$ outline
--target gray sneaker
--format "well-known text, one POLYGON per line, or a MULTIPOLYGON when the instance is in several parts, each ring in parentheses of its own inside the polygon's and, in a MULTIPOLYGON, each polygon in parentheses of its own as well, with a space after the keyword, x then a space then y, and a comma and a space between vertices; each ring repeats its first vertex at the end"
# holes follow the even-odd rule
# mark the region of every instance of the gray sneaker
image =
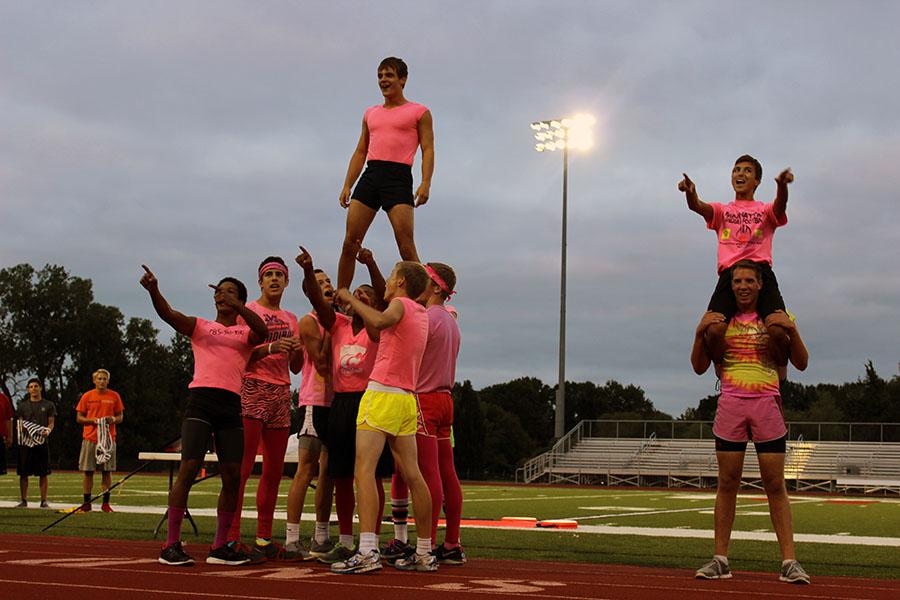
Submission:
POLYGON ((42 500, 40 504, 40 508, 43 509, 50 509, 51 507, 49 503, 45 500, 42 500))
POLYGON ((337 562, 331 565, 331 572, 339 574, 359 574, 383 569, 381 559, 378 550, 373 550, 365 555, 357 552, 345 561, 337 562))
MULTIPOLYGON (((319 562, 326 564, 334 564, 340 562, 346 561, 356 553, 356 548, 349 548, 338 543, 328 552, 315 556, 319 562)), ((311 551, 310 554, 314 554, 311 551)))
POLYGON ((809 584, 811 583, 809 575, 805 571, 797 560, 793 560, 782 567, 780 578, 780 581, 797 584, 809 584))
POLYGON ((714 558, 713 559, 695 572, 695 578, 700 579, 727 579, 732 577, 730 570, 728 565, 718 559, 714 558))
POLYGON ((332 551, 335 545, 330 539, 321 544, 315 541, 314 536, 310 541, 309 553, 314 557, 318 558, 332 551))
POLYGON ((24 499, 19 502, 19 503, 15 505, 15 508, 25 508, 29 505, 28 504, 27 500, 24 499))
POLYGON ((429 572, 438 570, 438 560, 434 553, 421 554, 415 553, 407 557, 398 558, 394 563, 395 568, 406 571, 410 571, 429 572))
POLYGON ((286 560, 299 559, 303 561, 307 561, 315 559, 308 550, 301 542, 297 541, 286 545, 283 548, 286 560))

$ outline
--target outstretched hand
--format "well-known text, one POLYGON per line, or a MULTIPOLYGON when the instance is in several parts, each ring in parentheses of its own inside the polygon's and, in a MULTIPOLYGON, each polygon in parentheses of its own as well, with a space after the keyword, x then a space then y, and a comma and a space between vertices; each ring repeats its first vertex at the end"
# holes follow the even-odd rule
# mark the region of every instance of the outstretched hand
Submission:
POLYGON ((789 166, 781 172, 775 179, 776 183, 779 185, 786 185, 792 183, 794 179, 794 176, 789 166))
POLYGON ((298 246, 300 250, 300 254, 295 258, 296 263, 305 271, 313 268, 313 261, 311 256, 309 252, 302 246, 298 246))
POLYGON ((696 194, 696 187, 693 181, 689 177, 686 173, 683 173, 683 179, 678 184, 678 190, 685 193, 690 194, 696 194))
POLYGON ((141 265, 145 272, 141 278, 140 283, 146 290, 151 291, 158 288, 158 281, 154 274, 147 266, 142 264, 141 265))
POLYGON ((368 265, 374 262, 374 256, 371 250, 367 248, 360 248, 357 253, 356 260, 362 264, 368 265))
POLYGON ((217 302, 222 302, 231 308, 236 310, 244 305, 237 296, 223 290, 220 290, 219 286, 212 284, 208 284, 208 287, 214 290, 214 297, 217 302))

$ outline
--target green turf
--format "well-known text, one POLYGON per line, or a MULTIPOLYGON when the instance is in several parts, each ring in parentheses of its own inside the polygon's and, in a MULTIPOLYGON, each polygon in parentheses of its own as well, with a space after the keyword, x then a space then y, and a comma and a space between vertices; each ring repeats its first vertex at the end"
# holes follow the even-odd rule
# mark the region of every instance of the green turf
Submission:
MULTIPOLYGON (((463 518, 498 519, 505 516, 524 516, 540 518, 578 518, 581 524, 650 527, 712 529, 712 504, 711 491, 606 489, 602 488, 493 485, 464 485, 463 518), (660 515, 640 513, 668 511, 660 515)), ((557 531, 465 529, 462 536, 469 557, 482 557, 610 563, 696 568, 711 555, 711 541, 702 539, 593 534, 577 531, 557 531)), ((794 494, 792 510, 796 533, 900 537, 900 500, 879 498, 872 504, 847 504, 835 502, 854 498, 794 494)), ((798 543, 798 554, 806 569, 813 574, 847 575, 900 579, 900 551, 895 547, 798 543)), ((70 517, 47 532, 51 535, 149 540, 158 515, 94 513, 70 517)), ((113 505, 156 506, 161 514, 166 501, 167 476, 138 474, 113 492, 113 505)), ((729 553, 735 570, 776 571, 779 563, 778 546, 773 542, 735 540, 729 553)), ((773 531, 762 492, 748 492, 739 497, 735 531, 773 531)), ((61 515, 54 512, 0 508, 0 532, 35 533, 61 515)), ((50 476, 49 502, 71 504, 81 501, 81 475, 77 473, 55 473, 50 476)), ((200 483, 191 493, 191 508, 214 508, 218 492, 218 480, 200 483)), ((215 522, 211 517, 196 517, 201 536, 185 535, 187 543, 206 544, 215 522)), ((0 500, 18 500, 18 477, 11 475, 0 477, 0 500)), ((244 503, 254 506, 255 483, 250 481, 244 503)), ((278 509, 284 509, 288 480, 282 486, 278 509)), ((32 477, 30 495, 33 503, 37 496, 37 481, 32 477)), ((310 513, 313 497, 309 493, 304 511, 310 513)), ((275 536, 283 535, 283 525, 276 523, 275 536)), ((381 540, 388 540, 391 526, 386 526, 381 540)), ((304 521, 304 532, 311 532, 312 524, 304 521)))

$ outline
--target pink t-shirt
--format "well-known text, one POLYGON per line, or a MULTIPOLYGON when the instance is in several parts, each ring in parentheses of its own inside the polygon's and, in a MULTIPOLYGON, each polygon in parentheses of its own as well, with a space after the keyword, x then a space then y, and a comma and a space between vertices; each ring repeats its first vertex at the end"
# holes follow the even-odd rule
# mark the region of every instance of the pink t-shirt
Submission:
POLYGON ((444 306, 436 305, 427 308, 429 323, 428 338, 421 365, 416 392, 423 393, 443 391, 451 392, 455 381, 455 368, 460 346, 460 331, 457 323, 451 312, 444 306))
MULTIPOLYGON (((282 338, 299 335, 297 315, 285 310, 268 310, 255 301, 251 301, 245 305, 262 318, 268 329, 268 334, 265 342, 260 346, 265 346, 282 338)), ((251 364, 245 373, 245 377, 280 385, 290 385, 289 356, 285 351, 264 356, 251 364)), ((238 316, 238 322, 244 325, 244 320, 238 316)))
POLYGON ((720 273, 738 261, 745 259, 772 264, 772 242, 776 228, 787 224, 786 213, 780 221, 775 216, 772 203, 768 204, 756 201, 744 200, 736 200, 728 204, 710 203, 714 212, 712 220, 707 222, 707 228, 717 231, 718 243, 717 269, 720 273))
POLYGON ((250 326, 238 324, 228 327, 213 321, 208 321, 198 317, 191 338, 192 349, 194 357, 194 376, 188 388, 202 387, 221 388, 240 395, 241 381, 253 348, 249 341, 250 326))
MULTIPOLYGON (((304 349, 304 359, 301 371, 301 384, 298 396, 298 405, 323 406, 330 406, 333 398, 333 391, 332 382, 319 374, 308 353, 304 349)), ((318 327, 320 337, 324 340, 325 331, 314 312, 307 314, 314 319, 318 327)))
POLYGON ((764 323, 755 312, 747 314, 737 313, 729 323, 725 336, 726 349, 723 358, 721 380, 721 392, 730 396, 751 398, 780 395, 778 374, 775 365, 769 356, 767 330, 764 323))
POLYGON ((336 318, 331 330, 333 386, 335 392, 357 392, 365 390, 374 366, 379 343, 369 337, 365 328, 354 334, 352 324, 352 319, 346 315, 336 312, 336 318))
POLYGON ((380 105, 372 106, 365 111, 364 118, 369 134, 369 140, 367 160, 387 161, 412 165, 419 144, 418 127, 419 120, 428 109, 423 105, 413 102, 408 102, 400 106, 387 109, 380 105))
POLYGON ((401 301, 404 307, 404 315, 396 324, 380 332, 380 342, 370 380, 385 385, 414 392, 418 381, 421 363, 428 337, 429 318, 424 307, 409 298, 399 297, 390 302, 401 301))

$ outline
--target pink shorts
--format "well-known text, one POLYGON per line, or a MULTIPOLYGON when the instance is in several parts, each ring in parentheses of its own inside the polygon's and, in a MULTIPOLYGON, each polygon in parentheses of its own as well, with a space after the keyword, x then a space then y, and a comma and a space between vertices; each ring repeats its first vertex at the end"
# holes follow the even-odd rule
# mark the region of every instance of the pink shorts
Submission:
POLYGON ((419 418, 417 434, 448 440, 451 436, 451 428, 453 424, 453 401, 450 392, 442 392, 420 393, 416 395, 419 408, 419 418))
POLYGON ((726 441, 737 442, 745 442, 751 440, 755 442, 766 442, 778 439, 787 434, 780 396, 740 397, 721 394, 718 400, 713 430, 715 436, 726 441))

